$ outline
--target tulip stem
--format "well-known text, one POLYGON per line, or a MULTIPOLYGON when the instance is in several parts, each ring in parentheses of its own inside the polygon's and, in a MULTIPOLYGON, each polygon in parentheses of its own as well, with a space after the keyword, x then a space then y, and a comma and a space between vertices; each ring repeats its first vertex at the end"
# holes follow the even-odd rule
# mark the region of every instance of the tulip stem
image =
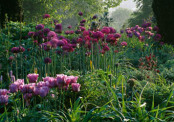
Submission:
POLYGON ((9 122, 8 120, 8 116, 7 112, 6 105, 4 105, 4 109, 6 116, 6 121, 9 122))

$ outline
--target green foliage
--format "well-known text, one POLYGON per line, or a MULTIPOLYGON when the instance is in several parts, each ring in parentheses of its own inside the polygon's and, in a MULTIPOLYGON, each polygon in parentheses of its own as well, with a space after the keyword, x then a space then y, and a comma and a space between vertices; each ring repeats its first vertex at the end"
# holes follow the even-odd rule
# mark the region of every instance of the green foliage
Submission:
POLYGON ((151 8, 152 4, 152 1, 154 0, 133 0, 136 2, 137 6, 139 9, 137 11, 133 12, 132 16, 129 20, 129 25, 132 27, 136 25, 141 25, 145 19, 149 19, 149 16, 150 18, 153 14, 152 7, 151 8))

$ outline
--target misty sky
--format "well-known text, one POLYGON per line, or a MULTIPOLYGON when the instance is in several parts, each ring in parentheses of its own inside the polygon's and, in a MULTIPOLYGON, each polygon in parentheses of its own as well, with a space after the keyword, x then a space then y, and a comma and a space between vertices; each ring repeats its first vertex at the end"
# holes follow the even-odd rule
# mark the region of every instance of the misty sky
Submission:
POLYGON ((118 8, 125 8, 133 10, 133 11, 136 10, 136 3, 132 1, 135 1, 133 0, 128 0, 124 1, 120 4, 121 5, 115 8, 111 8, 109 11, 111 12, 118 8))

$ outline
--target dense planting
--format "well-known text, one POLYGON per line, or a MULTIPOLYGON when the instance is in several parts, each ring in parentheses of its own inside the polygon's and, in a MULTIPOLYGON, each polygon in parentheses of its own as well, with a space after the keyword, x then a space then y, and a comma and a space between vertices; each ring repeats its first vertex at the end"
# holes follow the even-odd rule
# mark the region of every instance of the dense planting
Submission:
POLYGON ((83 12, 78 12, 80 20, 76 29, 70 25, 64 31, 62 25, 55 20, 51 21, 49 13, 44 15, 42 24, 32 25, 25 25, 18 23, 8 22, 6 28, 2 30, 0 41, 4 46, 0 47, 1 52, 0 61, 1 76, 0 103, 2 105, 0 108, 2 110, 0 120, 5 121, 26 121, 29 119, 32 121, 91 121, 102 121, 100 120, 112 121, 174 121, 173 95, 174 69, 174 48, 170 45, 164 44, 161 40, 162 36, 158 33, 160 29, 153 23, 146 21, 141 26, 137 25, 133 27, 118 31, 111 27, 101 27, 96 14, 89 20, 83 19, 83 12))

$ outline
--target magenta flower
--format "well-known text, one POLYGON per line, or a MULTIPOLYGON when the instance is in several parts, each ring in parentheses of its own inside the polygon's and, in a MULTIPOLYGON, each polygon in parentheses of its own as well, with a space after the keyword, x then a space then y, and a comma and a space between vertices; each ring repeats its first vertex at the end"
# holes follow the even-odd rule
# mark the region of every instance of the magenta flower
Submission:
POLYGON ((156 34, 154 37, 154 40, 157 41, 161 40, 162 36, 160 34, 156 34))
POLYGON ((36 26, 36 30, 40 30, 44 29, 44 25, 42 24, 40 24, 36 26))
POLYGON ((50 41, 52 38, 56 38, 57 36, 57 35, 54 31, 50 31, 47 36, 50 41))
POLYGON ((47 57, 44 59, 44 63, 46 64, 50 64, 52 62, 51 58, 47 57))
POLYGON ((78 13, 79 16, 83 16, 83 13, 81 12, 78 13))
POLYGON ((33 37, 35 33, 36 32, 28 32, 28 36, 31 37, 33 37))
POLYGON ((29 79, 29 83, 36 83, 38 78, 39 74, 32 73, 34 74, 28 74, 27 77, 29 79))
POLYGON ((109 34, 110 32, 110 28, 108 27, 103 27, 101 31, 101 32, 105 34, 109 34))
POLYGON ((86 21, 84 18, 81 22, 80 20, 80 23, 85 23, 86 21))
POLYGON ((15 58, 12 56, 11 56, 9 57, 9 61, 11 61, 15 58))
POLYGON ((62 33, 62 24, 59 24, 55 25, 55 32, 58 33, 62 33))
POLYGON ((57 43, 57 47, 58 45, 60 47, 65 45, 65 42, 61 40, 60 39, 57 43))
POLYGON ((48 28, 46 28, 42 31, 47 34, 48 33, 50 32, 50 29, 48 28))
POLYGON ((124 41, 122 42, 121 43, 122 46, 127 46, 127 42, 124 41))
POLYGON ((94 19, 98 18, 97 17, 97 15, 95 15, 91 18, 94 19))
POLYGON ((19 53, 20 51, 19 47, 13 47, 11 50, 12 53, 19 53))
POLYGON ((116 38, 121 38, 121 34, 117 33, 113 36, 116 38))
POLYGON ((79 92, 80 90, 80 86, 82 86, 78 83, 72 83, 71 86, 72 86, 72 90, 75 92, 79 92))
POLYGON ((52 47, 55 48, 57 47, 57 43, 60 41, 56 38, 53 38, 53 40, 52 38, 50 42, 52 47))
POLYGON ((8 95, 0 95, 0 104, 3 105, 7 105, 8 103, 8 95))
POLYGON ((66 28, 71 29, 73 27, 70 25, 66 28))
POLYGON ((48 14, 44 14, 46 15, 43 15, 44 20, 46 18, 50 18, 50 15, 48 14))
POLYGON ((111 49, 107 46, 109 45, 104 45, 103 48, 104 51, 109 51, 111 49))

